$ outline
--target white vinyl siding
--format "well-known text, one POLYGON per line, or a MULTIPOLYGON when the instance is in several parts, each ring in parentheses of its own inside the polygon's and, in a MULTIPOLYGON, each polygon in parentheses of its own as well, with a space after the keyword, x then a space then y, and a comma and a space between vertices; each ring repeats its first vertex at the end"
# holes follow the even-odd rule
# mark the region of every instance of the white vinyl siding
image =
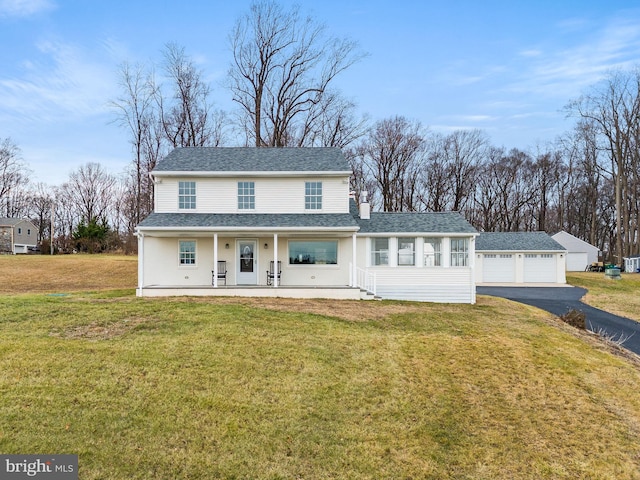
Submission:
MULTIPOLYGON (((322 210, 305 210, 305 179, 295 178, 285 178, 255 177, 239 178, 198 178, 197 185, 197 212, 202 213, 238 213, 238 182, 245 181, 253 182, 255 186, 255 208, 251 213, 349 213, 349 185, 348 178, 334 177, 322 178, 322 210)), ((160 213, 174 213, 179 211, 176 199, 178 195, 178 182, 185 179, 173 178, 163 178, 161 182, 156 184, 156 211, 160 213)))
POLYGON ((568 252, 566 259, 566 271, 585 271, 587 266, 591 264, 588 260, 588 252, 568 252))
POLYGON ((375 268, 377 283, 377 294, 386 299, 454 303, 475 303, 475 287, 472 277, 472 270, 468 268, 444 269, 419 268, 413 269, 401 269, 375 268))

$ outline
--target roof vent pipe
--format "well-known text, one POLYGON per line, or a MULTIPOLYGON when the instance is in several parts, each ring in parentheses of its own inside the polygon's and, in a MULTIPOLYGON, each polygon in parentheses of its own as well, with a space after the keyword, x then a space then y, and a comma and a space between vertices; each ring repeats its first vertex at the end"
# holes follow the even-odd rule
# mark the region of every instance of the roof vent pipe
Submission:
POLYGON ((367 200, 367 193, 368 192, 365 191, 361 192, 361 202, 359 208, 360 218, 364 220, 366 220, 370 219, 370 206, 367 200))

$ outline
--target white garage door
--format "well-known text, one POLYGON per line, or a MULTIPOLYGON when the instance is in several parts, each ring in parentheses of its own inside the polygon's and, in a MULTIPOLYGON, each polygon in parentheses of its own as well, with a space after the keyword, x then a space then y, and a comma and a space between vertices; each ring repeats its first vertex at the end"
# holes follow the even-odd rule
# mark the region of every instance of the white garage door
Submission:
POLYGON ((483 267, 482 272, 483 282, 490 283, 511 283, 515 281, 515 257, 511 254, 485 254, 483 257, 483 267))
POLYGON ((553 254, 525 254, 524 265, 523 279, 525 283, 557 283, 556 260, 556 256, 553 254))
POLYGON ((586 252, 568 252, 566 259, 566 271, 585 271, 588 263, 588 258, 586 252))

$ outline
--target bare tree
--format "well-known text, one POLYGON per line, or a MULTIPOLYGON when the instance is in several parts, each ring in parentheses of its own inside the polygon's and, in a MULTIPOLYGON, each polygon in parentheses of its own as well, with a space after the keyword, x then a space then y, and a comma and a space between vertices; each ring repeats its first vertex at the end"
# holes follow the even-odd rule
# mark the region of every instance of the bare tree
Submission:
POLYGON ((410 121, 403 117, 394 117, 376 123, 358 149, 358 153, 376 184, 376 189, 380 194, 383 211, 393 212, 406 211, 414 211, 418 209, 419 187, 418 179, 424 157, 424 132, 420 123, 416 121, 410 121))
POLYGON ((236 22, 229 39, 233 58, 229 73, 229 86, 233 94, 233 99, 241 108, 243 125, 251 130, 246 133, 256 147, 292 145, 297 122, 305 123, 305 116, 312 114, 313 107, 321 103, 329 86, 337 76, 360 58, 356 51, 356 45, 352 40, 325 37, 325 28, 309 17, 301 18, 298 6, 288 10, 273 1, 265 0, 252 3, 250 12, 236 22))
POLYGON ((116 183, 116 178, 105 171, 99 163, 87 163, 69 175, 69 181, 61 186, 62 193, 61 197, 67 202, 66 208, 76 212, 73 217, 88 224, 92 222, 108 222, 112 213, 114 190, 116 183))
POLYGON ((134 208, 132 212, 135 224, 139 223, 150 212, 148 195, 152 195, 152 190, 149 186, 148 174, 155 165, 157 158, 155 154, 157 150, 149 147, 157 136, 157 131, 153 128, 158 125, 154 99, 155 95, 154 81, 142 65, 131 66, 125 62, 120 68, 120 86, 122 90, 122 95, 111 103, 116 112, 118 123, 128 129, 133 152, 133 177, 135 181, 131 186, 134 192, 134 208))
POLYGON ((162 127, 166 138, 172 147, 206 146, 218 146, 222 141, 224 116, 223 112, 215 112, 210 102, 210 87, 203 79, 203 72, 198 69, 192 59, 187 56, 183 47, 171 43, 166 45, 164 55, 165 59, 164 70, 170 82, 171 95, 167 96, 161 94, 157 96, 162 127))
POLYGON ((5 138, 0 144, 0 210, 6 217, 21 216, 25 215, 23 202, 24 192, 24 188, 28 183, 28 171, 25 164, 22 160, 19 147, 9 138, 5 138))

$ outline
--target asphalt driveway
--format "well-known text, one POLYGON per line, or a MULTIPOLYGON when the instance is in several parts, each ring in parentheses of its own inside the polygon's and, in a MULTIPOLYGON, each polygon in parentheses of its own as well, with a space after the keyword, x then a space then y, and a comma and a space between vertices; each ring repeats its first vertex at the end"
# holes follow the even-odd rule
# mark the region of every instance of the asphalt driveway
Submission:
POLYGON ((537 307, 558 316, 562 315, 573 309, 584 312, 586 319, 586 325, 589 330, 610 336, 613 340, 626 339, 622 346, 635 353, 640 355, 640 323, 590 306, 580 300, 587 293, 586 289, 578 287, 510 287, 478 286, 476 290, 477 294, 500 297, 537 307))

